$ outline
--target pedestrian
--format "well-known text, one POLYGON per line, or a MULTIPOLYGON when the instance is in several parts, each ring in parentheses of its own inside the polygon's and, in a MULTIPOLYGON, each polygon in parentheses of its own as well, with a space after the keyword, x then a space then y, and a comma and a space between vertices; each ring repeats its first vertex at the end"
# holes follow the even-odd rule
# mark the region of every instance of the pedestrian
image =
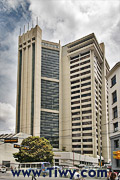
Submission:
POLYGON ((35 176, 34 175, 33 173, 32 175, 32 180, 37 180, 35 176))
POLYGON ((118 179, 120 180, 120 171, 118 174, 118 179))
POLYGON ((80 180, 80 178, 79 169, 76 169, 76 171, 74 175, 74 180, 80 180))
POLYGON ((112 171, 110 178, 110 180, 116 180, 116 174, 113 172, 112 171))

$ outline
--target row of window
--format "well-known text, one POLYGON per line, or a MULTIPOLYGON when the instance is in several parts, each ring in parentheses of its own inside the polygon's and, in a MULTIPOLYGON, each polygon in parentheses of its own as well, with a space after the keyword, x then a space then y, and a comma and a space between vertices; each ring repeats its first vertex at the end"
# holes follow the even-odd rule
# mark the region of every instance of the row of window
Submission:
POLYGON ((84 136, 92 136, 92 133, 84 133, 80 134, 82 133, 78 133, 76 134, 72 134, 72 137, 80 137, 81 135, 84 136))
MULTIPOLYGON (((91 100, 91 98, 87 98, 89 99, 85 99, 81 100, 81 103, 88 102, 92 101, 91 100)), ((71 105, 78 104, 80 103, 79 99, 78 101, 71 102, 71 105)))
MULTIPOLYGON (((82 116, 82 120, 87 120, 85 119, 89 120, 87 119, 92 119, 92 115, 88 115, 90 116, 82 116)), ((72 118, 72 121, 75 121, 80 120, 80 117, 76 117, 72 118)))
POLYGON ((84 67, 82 67, 72 71, 70 71, 70 74, 80 71, 90 68, 90 65, 84 67))
MULTIPOLYGON (((82 111, 82 114, 85 114, 92 113, 92 112, 91 108, 90 110, 82 111)), ((72 112, 72 116, 76 115, 80 115, 80 111, 76 111, 78 112, 72 112)), ((83 118, 87 117, 87 116, 83 117, 85 116, 81 117, 83 118)), ((88 116, 88 117, 89 117, 90 116, 88 116)))
MULTIPOLYGON (((83 148, 93 148, 93 145, 83 145, 83 148)), ((72 148, 81 148, 81 145, 72 145, 72 148)))
MULTIPOLYGON (((92 127, 84 127, 86 128, 82 128, 82 132, 83 131, 93 130, 92 129, 92 127)), ((81 128, 75 128, 71 130, 73 131, 71 132, 77 131, 81 131, 81 129, 81 128)))
MULTIPOLYGON (((81 97, 84 97, 91 96, 91 93, 85 93, 87 94, 82 94, 81 97)), ((75 96, 71 97, 71 100, 80 98, 80 95, 75 96)))
MULTIPOLYGON (((77 67, 81 65, 82 65, 86 64, 90 62, 90 60, 86 60, 86 61, 80 63, 70 66, 70 69, 77 67)), ((77 60, 80 61, 77 59, 76 61, 77 63, 77 60)))
MULTIPOLYGON (((89 70, 90 71, 86 71, 82 73, 77 74, 70 76, 70 79, 77 78, 75 77, 80 77, 84 75, 90 74, 91 71, 89 70)), ((78 68, 77 71, 75 70, 77 73, 79 70, 78 68)))
MULTIPOLYGON (((83 142, 92 142, 92 139, 82 139, 83 142)), ((81 142, 81 139, 72 139, 72 142, 81 142)))

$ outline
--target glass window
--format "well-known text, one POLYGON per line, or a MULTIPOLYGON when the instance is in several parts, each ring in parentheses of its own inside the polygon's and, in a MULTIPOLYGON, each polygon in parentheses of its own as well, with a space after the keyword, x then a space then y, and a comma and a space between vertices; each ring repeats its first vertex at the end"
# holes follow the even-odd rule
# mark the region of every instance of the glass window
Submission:
POLYGON ((41 107, 45 109, 58 110, 59 110, 59 84, 58 82, 54 82, 46 80, 41 80, 41 107))
POLYGON ((26 164, 26 168, 30 168, 30 164, 26 164))
POLYGON ((114 132, 118 131, 118 122, 117 122, 113 124, 114 126, 114 132))
POLYGON ((83 148, 92 148, 94 146, 92 145, 83 145, 83 148))
POLYGON ((81 142, 81 139, 72 139, 72 142, 81 142))
POLYGON ((92 130, 92 127, 84 127, 86 128, 82 128, 82 131, 92 130))
POLYGON ((113 103, 117 102, 117 91, 114 91, 112 94, 112 99, 113 103))
POLYGON ((115 140, 114 141, 114 146, 115 148, 119 148, 119 139, 115 140))
POLYGON ((41 111, 41 120, 40 131, 41 137, 44 137, 49 140, 53 147, 55 148, 59 148, 59 114, 57 113, 47 112, 41 111))
POLYGON ((117 118, 118 117, 117 106, 113 108, 113 119, 117 118))
POLYGON ((42 60, 41 64, 42 68, 41 66, 41 71, 42 77, 46 77, 55 79, 59 79, 59 51, 55 50, 48 49, 46 48, 42 48, 42 60))
POLYGON ((81 145, 72 145, 72 148, 81 148, 81 145))
POLYGON ((83 142, 92 142, 92 139, 83 139, 83 142))
POLYGON ((115 85, 116 83, 116 76, 115 74, 111 80, 111 87, 115 85))
POLYGON ((116 166, 120 168, 120 160, 116 159, 116 166))
POLYGON ((21 168, 25 168, 25 164, 21 164, 21 168))

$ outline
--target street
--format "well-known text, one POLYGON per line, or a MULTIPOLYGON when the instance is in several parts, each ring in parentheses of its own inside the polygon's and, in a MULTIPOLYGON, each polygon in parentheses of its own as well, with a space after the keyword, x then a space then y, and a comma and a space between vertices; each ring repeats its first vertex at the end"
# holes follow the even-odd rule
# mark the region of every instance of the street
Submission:
MULTIPOLYGON (((6 173, 1 173, 0 171, 0 180, 10 180, 14 179, 23 180, 28 180, 32 179, 31 175, 30 177, 23 177, 23 175, 21 175, 18 177, 13 177, 12 173, 10 171, 6 173)), ((52 177, 44 177, 41 176, 36 178, 38 180, 42 180, 40 179, 45 180, 69 180, 69 178, 64 178, 56 177, 58 178, 52 177)), ((100 178, 102 179, 98 178, 96 179, 94 178, 85 178, 85 180, 106 180, 106 178, 100 178)))

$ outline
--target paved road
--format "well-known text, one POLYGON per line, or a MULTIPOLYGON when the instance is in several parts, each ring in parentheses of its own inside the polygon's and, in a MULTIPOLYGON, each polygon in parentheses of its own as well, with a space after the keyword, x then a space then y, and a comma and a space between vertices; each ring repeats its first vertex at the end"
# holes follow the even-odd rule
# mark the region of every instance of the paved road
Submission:
MULTIPOLYGON (((23 175, 21 175, 18 177, 13 177, 12 173, 11 172, 3 173, 0 172, 0 180, 30 180, 33 178, 31 177, 25 177, 24 179, 23 175)), ((37 180, 71 180, 68 178, 64 178, 56 177, 58 178, 52 177, 45 177, 39 176, 41 177, 37 177, 37 180)), ((102 179, 98 178, 100 179, 96 178, 98 179, 92 178, 85 178, 85 180, 106 180, 106 178, 100 178, 102 179)))

